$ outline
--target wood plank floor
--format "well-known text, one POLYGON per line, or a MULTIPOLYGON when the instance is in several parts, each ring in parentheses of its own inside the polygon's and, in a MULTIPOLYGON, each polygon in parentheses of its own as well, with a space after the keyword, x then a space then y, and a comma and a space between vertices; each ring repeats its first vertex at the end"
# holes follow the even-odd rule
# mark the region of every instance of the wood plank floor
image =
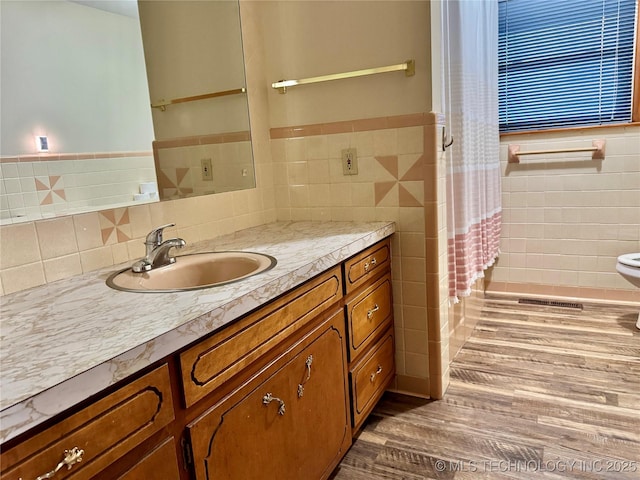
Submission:
POLYGON ((537 478, 566 479, 640 479, 640 331, 634 329, 639 310, 628 307, 584 304, 585 310, 518 304, 515 300, 486 298, 476 329, 451 364, 451 383, 443 400, 433 402, 388 392, 369 418, 354 444, 333 474, 332 480, 421 479, 522 479, 537 478))

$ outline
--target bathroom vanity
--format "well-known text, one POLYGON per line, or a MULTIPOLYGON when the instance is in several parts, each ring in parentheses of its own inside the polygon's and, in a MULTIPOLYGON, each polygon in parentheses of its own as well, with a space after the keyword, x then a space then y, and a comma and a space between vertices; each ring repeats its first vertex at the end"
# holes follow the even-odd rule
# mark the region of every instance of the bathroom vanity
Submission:
MULTIPOLYGON (((109 272, 101 272, 84 279, 98 295, 118 297, 105 301, 102 308, 111 307, 116 323, 121 308, 138 310, 137 303, 156 306, 148 314, 159 322, 169 315, 184 315, 177 326, 149 339, 121 334, 121 353, 62 381, 3 408, 1 476, 7 480, 53 478, 184 479, 327 478, 350 446, 351 440, 394 377, 394 351, 390 237, 395 227, 389 223, 294 223, 265 225, 197 246, 201 249, 260 251, 279 259, 276 268, 241 282, 207 290, 163 294, 117 292, 99 285, 109 272), (54 476, 43 476, 58 468, 54 476), (181 311, 191 304, 189 314, 181 311), (118 368, 122 378, 115 380, 118 368)), ((14 308, 32 298, 34 290, 6 297, 14 308)), ((151 320, 134 318, 132 330, 137 331, 151 320)), ((51 284, 40 294, 47 297, 62 287, 51 284)), ((103 310, 102 323, 109 322, 109 311, 103 310)), ((60 305, 74 304, 71 297, 60 305)))

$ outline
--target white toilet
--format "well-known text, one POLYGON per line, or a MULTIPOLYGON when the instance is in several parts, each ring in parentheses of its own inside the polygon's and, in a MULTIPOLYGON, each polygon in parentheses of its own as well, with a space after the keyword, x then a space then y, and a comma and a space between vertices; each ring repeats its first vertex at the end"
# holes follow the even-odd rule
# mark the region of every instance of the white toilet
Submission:
MULTIPOLYGON (((637 287, 640 288, 640 253, 633 253, 629 254, 620 255, 617 259, 616 269, 624 278, 637 287)), ((640 329, 640 313, 636 324, 636 328, 640 329)))

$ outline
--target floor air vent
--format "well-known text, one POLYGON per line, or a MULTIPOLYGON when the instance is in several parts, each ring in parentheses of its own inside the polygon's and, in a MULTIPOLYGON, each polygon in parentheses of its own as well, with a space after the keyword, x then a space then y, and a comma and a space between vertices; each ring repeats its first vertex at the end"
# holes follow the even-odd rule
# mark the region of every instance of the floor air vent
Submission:
POLYGON ((544 306, 548 306, 557 307, 578 309, 583 310, 583 304, 579 303, 548 300, 540 299, 521 298, 517 300, 519 304, 524 304, 544 306))

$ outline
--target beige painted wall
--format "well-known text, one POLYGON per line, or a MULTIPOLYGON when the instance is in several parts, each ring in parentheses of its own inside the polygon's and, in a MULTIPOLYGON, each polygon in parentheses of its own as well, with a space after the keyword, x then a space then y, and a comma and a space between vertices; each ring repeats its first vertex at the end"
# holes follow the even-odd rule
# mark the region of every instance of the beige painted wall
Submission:
POLYGON ((2 48, 2 69, 0 73, 2 88, 1 131, 0 155, 12 156, 36 154, 34 135, 47 135, 51 153, 150 151, 153 131, 147 99, 148 92, 139 26, 136 19, 107 12, 68 1, 2 1, 0 5, 0 29, 2 48))
MULTIPOLYGON (((208 1, 144 1, 139 3, 140 21, 142 32, 149 90, 152 103, 179 98, 237 89, 245 86, 245 79, 239 11, 237 1, 208 1)), ((227 132, 246 131, 250 128, 245 94, 238 94, 168 106, 165 111, 152 109, 155 140, 227 132)))
POLYGON ((280 2, 257 2, 264 39, 264 51, 268 84, 284 79, 296 79, 402 63, 408 59, 416 59, 416 75, 407 79, 401 71, 361 78, 329 82, 292 88, 284 95, 270 88, 269 99, 269 114, 271 127, 279 127, 424 112, 431 111, 430 85, 429 14, 429 1, 284 1, 280 2))

